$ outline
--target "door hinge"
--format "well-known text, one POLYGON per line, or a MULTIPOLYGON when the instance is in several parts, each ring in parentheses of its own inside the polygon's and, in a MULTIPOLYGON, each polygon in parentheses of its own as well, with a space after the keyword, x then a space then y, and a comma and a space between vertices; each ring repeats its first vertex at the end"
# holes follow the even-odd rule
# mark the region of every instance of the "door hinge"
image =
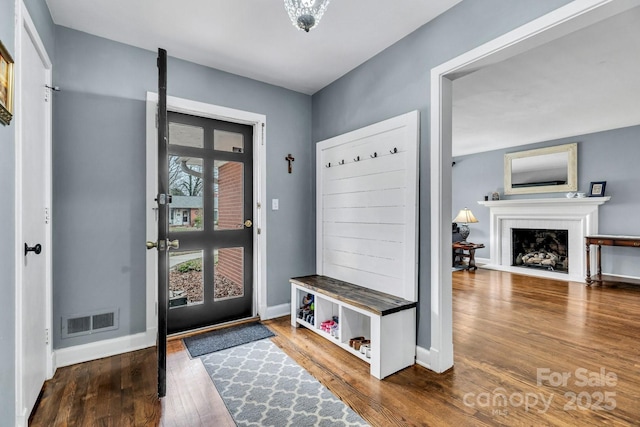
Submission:
POLYGON ((262 126, 262 138, 261 145, 265 145, 265 124, 263 121, 262 126))
POLYGON ((44 100, 45 102, 49 102, 50 97, 52 93, 52 91, 56 92, 60 91, 60 88, 57 86, 51 86, 47 84, 45 84, 44 100))
POLYGON ((257 234, 260 235, 261 233, 261 228, 257 228, 257 234))
POLYGON ((49 208, 47 207, 45 207, 44 210, 44 220, 45 224, 49 224, 50 220, 49 208))
POLYGON ((49 343, 49 329, 47 329, 49 328, 45 329, 45 344, 48 345, 49 343))
POLYGON ((260 209, 261 208, 261 204, 262 203, 258 202, 256 204, 257 209, 260 209))

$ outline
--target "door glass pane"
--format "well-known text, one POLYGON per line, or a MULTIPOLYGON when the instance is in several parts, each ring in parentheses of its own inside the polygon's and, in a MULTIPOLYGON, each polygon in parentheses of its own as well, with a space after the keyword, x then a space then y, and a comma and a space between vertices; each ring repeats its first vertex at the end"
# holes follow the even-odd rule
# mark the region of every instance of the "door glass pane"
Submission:
POLYGON ((169 143, 173 145, 178 145, 199 148, 204 148, 204 129, 201 127, 169 122, 169 143))
POLYGON ((169 228, 170 232, 183 231, 203 230, 203 190, 202 167, 202 159, 170 155, 169 158, 169 191, 172 196, 172 200, 169 211, 169 228))
POLYGON ((244 153, 244 138, 242 134, 231 132, 219 130, 214 130, 214 148, 215 150, 239 153, 244 153))
POLYGON ((244 295, 244 267, 243 269, 244 248, 239 247, 219 249, 214 250, 214 300, 227 299, 241 297, 244 295))
POLYGON ((238 162, 218 161, 214 161, 214 229, 219 230, 239 229, 243 228, 244 218, 243 207, 244 203, 243 190, 243 163, 238 162))
POLYGON ((203 303, 204 297, 203 264, 203 251, 175 251, 171 250, 169 253, 170 269, 169 274, 169 305, 170 309, 191 305, 203 303))

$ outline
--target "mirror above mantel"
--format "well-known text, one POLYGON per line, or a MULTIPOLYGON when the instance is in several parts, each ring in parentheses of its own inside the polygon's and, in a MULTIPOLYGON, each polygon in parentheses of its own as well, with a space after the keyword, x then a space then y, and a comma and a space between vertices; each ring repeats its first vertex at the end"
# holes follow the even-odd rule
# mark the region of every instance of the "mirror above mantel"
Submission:
POLYGON ((528 194, 577 191, 577 143, 567 144, 504 154, 504 191, 505 195, 520 194, 528 194))

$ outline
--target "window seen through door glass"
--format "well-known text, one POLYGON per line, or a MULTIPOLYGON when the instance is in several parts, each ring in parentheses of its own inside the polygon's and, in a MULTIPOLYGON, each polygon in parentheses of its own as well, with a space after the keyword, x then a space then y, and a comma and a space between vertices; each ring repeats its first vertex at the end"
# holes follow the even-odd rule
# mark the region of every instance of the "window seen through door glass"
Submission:
POLYGON ((219 130, 214 130, 214 150, 239 153, 244 153, 244 138, 242 134, 231 132, 219 130))
POLYGON ((240 297, 244 296, 244 269, 243 265, 244 259, 244 247, 233 247, 231 248, 216 249, 214 252, 214 300, 228 299, 240 297))
POLYGON ((202 168, 203 160, 200 158, 190 158, 181 156, 169 155, 169 190, 173 200, 169 206, 169 231, 173 232, 188 231, 195 231, 203 229, 203 187, 202 168))
POLYGON ((203 303, 204 299, 203 258, 203 251, 177 251, 171 250, 169 253, 170 268, 169 273, 169 305, 170 309, 175 309, 181 307, 203 303))
POLYGON ((169 144, 199 148, 204 148, 204 129, 201 127, 169 122, 169 144))
POLYGON ((243 188, 243 163, 226 161, 215 161, 214 164, 214 228, 217 230, 224 230, 239 229, 243 228, 244 218, 243 207, 244 203, 243 188))

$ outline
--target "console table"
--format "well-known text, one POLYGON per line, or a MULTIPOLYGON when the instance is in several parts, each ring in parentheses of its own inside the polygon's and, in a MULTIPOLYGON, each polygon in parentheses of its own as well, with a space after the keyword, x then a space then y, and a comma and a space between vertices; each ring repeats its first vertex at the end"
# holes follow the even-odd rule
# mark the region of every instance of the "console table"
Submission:
POLYGON ((586 282, 589 286, 595 282, 602 284, 603 280, 601 265, 601 246, 610 246, 631 247, 640 248, 640 236, 601 235, 593 235, 589 236, 585 236, 586 254, 586 282), (597 253, 596 257, 597 265, 597 273, 594 279, 591 277, 590 256, 590 249, 591 245, 597 245, 597 253))

